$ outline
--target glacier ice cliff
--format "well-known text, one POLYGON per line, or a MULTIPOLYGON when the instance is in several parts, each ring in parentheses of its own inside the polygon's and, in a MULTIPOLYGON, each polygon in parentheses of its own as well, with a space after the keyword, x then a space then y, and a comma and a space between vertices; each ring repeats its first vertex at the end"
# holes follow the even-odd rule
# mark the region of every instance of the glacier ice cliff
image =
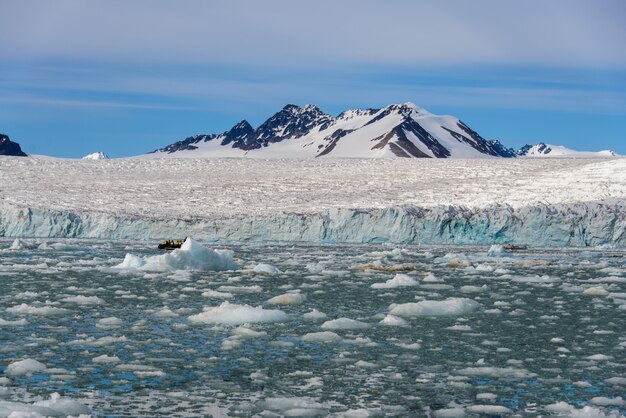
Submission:
POLYGON ((59 211, 30 207, 0 206, 0 237, 57 237, 125 239, 155 239, 190 236, 202 239, 236 240, 368 243, 385 242, 412 244, 499 244, 506 243, 536 246, 594 246, 601 245, 626 246, 626 203, 622 198, 597 202, 582 202, 547 205, 537 204, 515 208, 508 205, 496 204, 481 208, 453 206, 420 207, 412 205, 395 206, 381 209, 326 209, 318 211, 274 213, 270 215, 243 215, 185 219, 144 217, 85 211, 59 211))

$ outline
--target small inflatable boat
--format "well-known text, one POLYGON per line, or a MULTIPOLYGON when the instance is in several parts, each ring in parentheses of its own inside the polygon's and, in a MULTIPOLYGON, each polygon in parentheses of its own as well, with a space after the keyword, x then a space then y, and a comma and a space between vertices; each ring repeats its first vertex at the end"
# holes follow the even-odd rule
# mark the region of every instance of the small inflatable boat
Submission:
POLYGON ((183 242, 179 240, 167 240, 158 245, 158 249, 163 250, 172 250, 177 249, 182 247, 183 242))

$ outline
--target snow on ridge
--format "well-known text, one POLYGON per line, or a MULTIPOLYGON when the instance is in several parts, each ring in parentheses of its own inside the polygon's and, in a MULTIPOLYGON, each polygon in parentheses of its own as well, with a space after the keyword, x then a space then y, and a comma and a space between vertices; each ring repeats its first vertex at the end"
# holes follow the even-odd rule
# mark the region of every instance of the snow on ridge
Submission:
POLYGON ((622 157, 611 150, 591 151, 581 151, 573 150, 564 146, 548 144, 541 142, 532 146, 527 145, 518 151, 518 154, 523 157, 532 158, 607 158, 622 157))
POLYGON ((109 159, 109 158, 105 153, 101 152, 95 152, 82 157, 83 160, 100 160, 109 159))

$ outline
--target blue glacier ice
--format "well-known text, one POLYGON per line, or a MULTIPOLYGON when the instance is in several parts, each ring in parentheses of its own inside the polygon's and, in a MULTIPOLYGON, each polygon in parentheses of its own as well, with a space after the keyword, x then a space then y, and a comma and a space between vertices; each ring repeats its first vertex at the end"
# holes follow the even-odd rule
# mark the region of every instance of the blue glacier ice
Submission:
POLYGON ((413 244, 509 244, 539 246, 605 246, 626 247, 626 202, 617 199, 597 202, 581 202, 555 205, 535 204, 518 208, 497 204, 477 209, 463 206, 449 206, 421 207, 410 205, 395 206, 381 209, 329 209, 320 211, 275 213, 270 215, 238 215, 196 219, 152 218, 96 212, 60 211, 30 207, 0 207, 0 237, 50 237, 136 239, 156 239, 187 236, 208 240, 330 242, 371 243, 387 242, 413 244))

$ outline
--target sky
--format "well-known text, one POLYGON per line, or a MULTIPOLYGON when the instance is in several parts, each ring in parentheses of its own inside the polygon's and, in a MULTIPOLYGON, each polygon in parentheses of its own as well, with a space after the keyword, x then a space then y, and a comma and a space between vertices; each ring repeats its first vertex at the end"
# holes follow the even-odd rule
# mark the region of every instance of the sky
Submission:
POLYGON ((626 0, 539 0, 343 1, 245 0, 220 1, 106 0, 0 0, 0 133, 8 134, 26 153, 75 158, 100 150, 115 158, 142 154, 198 133, 222 133, 244 118, 256 127, 287 104, 314 104, 334 116, 349 108, 374 108, 410 101, 434 113, 455 115, 487 139, 498 139, 511 148, 542 141, 581 150, 609 149, 626 154, 626 0))

